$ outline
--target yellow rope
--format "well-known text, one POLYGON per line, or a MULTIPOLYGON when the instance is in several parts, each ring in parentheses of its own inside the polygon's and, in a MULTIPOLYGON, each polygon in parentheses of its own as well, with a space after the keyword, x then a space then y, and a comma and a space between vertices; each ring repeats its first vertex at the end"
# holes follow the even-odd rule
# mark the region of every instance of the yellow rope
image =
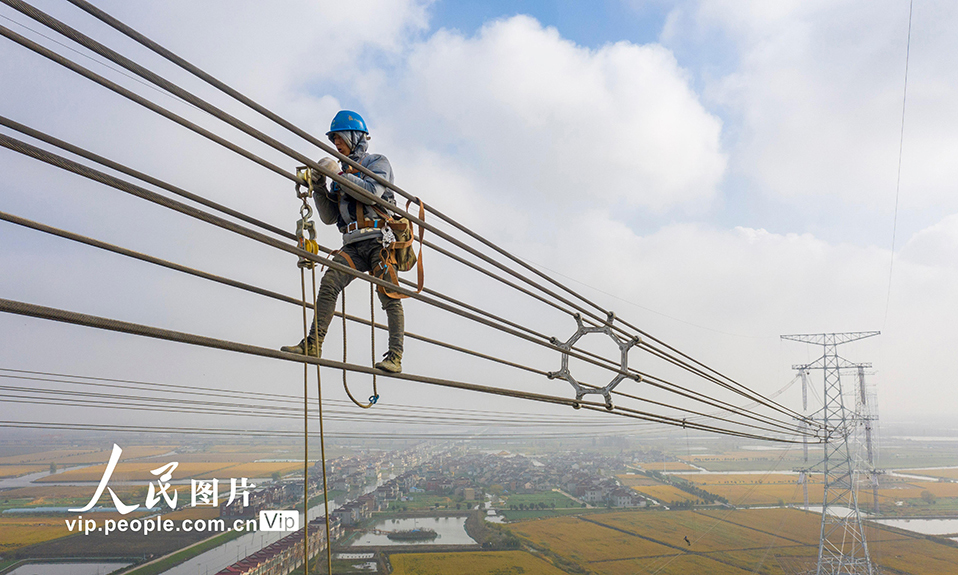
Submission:
MULTIPOLYGON (((297 170, 297 174, 304 178, 308 186, 307 193, 301 193, 297 184, 297 195, 302 199, 301 218, 297 224, 297 236, 299 247, 313 254, 318 253, 318 244, 313 238, 313 222, 309 220, 311 212, 307 199, 313 196, 312 173, 308 167, 303 170, 297 170)), ((308 495, 309 471, 308 438, 308 371, 309 363, 304 362, 304 531, 303 558, 304 574, 309 574, 309 515, 309 499, 308 495)), ((320 366, 316 364, 321 457, 325 519, 328 575, 332 575, 331 550, 331 536, 326 465, 320 366)), ((310 348, 308 337, 308 323, 305 272, 306 267, 311 270, 311 289, 314 315, 313 326, 313 333, 318 335, 318 302, 316 298, 316 272, 314 263, 301 257, 297 264, 300 269, 303 308, 304 354, 309 357, 310 348)), ((318 348, 318 340, 313 345, 318 348)))
MULTIPOLYGON (((316 368, 318 403, 318 411, 320 431, 320 441, 322 465, 323 493, 324 500, 327 558, 328 575, 332 575, 331 550, 331 537, 327 475, 325 465, 326 460, 325 455, 325 447, 323 417, 322 392, 320 371, 320 367, 317 363, 316 368)), ((318 334, 318 307, 316 299, 314 298, 314 329, 318 334)), ((315 267, 311 268, 312 274, 312 285, 314 294, 316 290, 316 278, 315 267)), ((308 574, 308 570, 303 572, 308 574)))
MULTIPOLYGON (((303 555, 304 573, 308 573, 308 504, 309 500, 308 495, 309 467, 308 442, 308 372, 309 364, 304 361, 304 459, 304 538, 303 555)), ((309 350, 308 333, 308 325, 306 297, 305 271, 304 267, 300 266, 301 276, 301 284, 303 300, 303 321, 304 341, 303 339, 304 353, 308 354, 309 350)))

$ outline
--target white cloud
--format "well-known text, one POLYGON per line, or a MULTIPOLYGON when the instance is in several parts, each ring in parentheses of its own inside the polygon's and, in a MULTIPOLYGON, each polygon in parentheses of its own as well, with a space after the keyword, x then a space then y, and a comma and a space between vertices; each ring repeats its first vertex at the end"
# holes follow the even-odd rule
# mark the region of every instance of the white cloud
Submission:
MULTIPOLYGON (((949 364, 940 360, 958 345, 958 335, 939 329, 958 321, 958 273, 954 261, 957 216, 953 216, 915 235, 896 262, 887 322, 885 313, 890 255, 887 249, 830 244, 810 234, 775 234, 762 229, 738 228, 727 230, 702 225, 674 224, 642 237, 598 212, 589 215, 587 224, 553 250, 538 255, 542 264, 642 307, 636 307, 583 287, 584 292, 611 307, 621 316, 764 393, 774 392, 793 376, 788 366, 817 358, 821 350, 778 341, 781 334, 871 330, 884 331, 873 342, 842 350, 851 361, 874 362, 880 387, 879 398, 885 414, 953 413, 954 395, 949 364), (921 381, 922 392, 916 395, 912 382, 921 381), (943 398, 932 406, 926 397, 943 398)), ((795 407, 797 399, 785 397, 786 404, 795 407)), ((635 360, 649 366, 649 357, 635 360)))
POLYGON ((958 214, 954 214, 914 235, 903 247, 899 253, 902 260, 933 267, 944 266, 958 269, 958 214))
MULTIPOLYGON (((735 68, 708 83, 710 98, 735 118, 738 137, 733 158, 733 170, 751 179, 763 193, 796 201, 823 196, 837 196, 855 205, 890 211, 893 205, 898 157, 909 3, 886 0, 878 2, 731 2, 727 0, 706 0, 686 3, 670 16, 665 44, 689 42, 706 30, 719 30, 738 53, 735 68)), ((958 207, 953 191, 958 165, 948 159, 958 155, 958 111, 952 104, 958 96, 958 73, 939 56, 958 51, 958 37, 949 32, 958 21, 958 8, 952 3, 915 3, 911 50, 902 175, 902 208, 909 209, 940 201, 946 213, 958 207)))
POLYGON ((591 50, 576 45, 529 17, 518 16, 485 25, 475 37, 464 37, 457 32, 441 30, 412 50, 401 83, 406 121, 403 134, 417 136, 435 147, 453 147, 460 158, 464 155, 495 191, 539 201, 580 202, 650 207, 658 210, 711 199, 724 173, 726 158, 719 144, 720 122, 703 109, 671 52, 658 45, 639 46, 622 42, 591 50))

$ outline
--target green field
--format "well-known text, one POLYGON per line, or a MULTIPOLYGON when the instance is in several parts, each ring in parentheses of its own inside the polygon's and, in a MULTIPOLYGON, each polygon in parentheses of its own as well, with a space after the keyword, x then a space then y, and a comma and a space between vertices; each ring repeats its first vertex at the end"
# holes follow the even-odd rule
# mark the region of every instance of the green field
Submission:
POLYGON ((409 495, 405 501, 394 501, 389 503, 388 511, 404 511, 436 509, 449 509, 456 510, 457 502, 462 510, 466 510, 475 506, 479 502, 475 501, 461 501, 461 498, 421 493, 414 493, 409 495))
POLYGON ((581 505, 568 497, 558 492, 549 491, 532 494, 514 494, 503 497, 503 506, 508 508, 513 505, 536 506, 543 503, 550 507, 554 506, 556 508, 581 507, 581 505))

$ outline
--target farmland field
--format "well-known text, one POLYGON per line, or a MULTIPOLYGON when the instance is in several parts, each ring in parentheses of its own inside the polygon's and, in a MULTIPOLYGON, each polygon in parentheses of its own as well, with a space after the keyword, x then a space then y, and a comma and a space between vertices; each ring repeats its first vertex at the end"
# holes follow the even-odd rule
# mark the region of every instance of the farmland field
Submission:
MULTIPOLYGON (((43 463, 48 464, 53 461, 75 456, 94 454, 99 452, 91 450, 51 450, 34 453, 10 456, 0 457, 0 465, 9 464, 18 464, 43 463)), ((104 461, 109 460, 109 452, 107 452, 104 461)))
POLYGON ((721 472, 730 471, 762 471, 772 469, 789 469, 802 460, 801 450, 791 450, 755 451, 742 451, 708 455, 694 455, 685 458, 691 463, 711 471, 721 472))
MULTIPOLYGON (((75 519, 80 515, 66 515, 44 516, 31 515, 27 516, 4 516, 0 520, 0 555, 22 547, 71 535, 64 522, 65 519, 75 519)), ((107 519, 114 519, 143 517, 147 513, 133 513, 123 516, 117 513, 97 513, 94 518, 101 523, 107 519)))
POLYGON ((662 485, 663 483, 644 475, 636 474, 621 474, 616 476, 623 485, 628 487, 643 486, 662 485))
POLYGON ((0 478, 17 477, 31 473, 41 472, 49 469, 49 467, 44 465, 0 465, 0 478))
POLYGON ((580 504, 560 493, 556 492, 543 492, 532 494, 515 494, 504 497, 504 505, 507 506, 522 504, 526 506, 532 505, 534 506, 543 503, 550 507, 554 504, 556 508, 580 507, 580 504))
POLYGON ((662 557, 631 559, 589 564, 590 568, 603 575, 629 575, 651 573, 656 573, 660 575, 697 574, 720 575, 746 575, 752 571, 724 564, 707 557, 698 555, 681 554, 662 557))
MULTIPOLYGON (((210 472, 197 474, 191 477, 198 479, 207 479, 215 477, 222 479, 236 478, 237 479, 244 477, 250 478, 271 476, 273 472, 287 473, 295 471, 301 471, 303 467, 303 462, 251 462, 247 463, 240 463, 235 465, 227 463, 228 467, 224 467, 210 472)), ((200 465, 198 462, 191 465, 200 465)))
POLYGON ((898 470, 902 473, 920 475, 932 477, 951 479, 958 480, 958 468, 948 468, 946 469, 906 469, 898 470))
MULTIPOLYGON (((164 462, 144 462, 122 463, 116 465, 112 477, 115 481, 151 481, 157 477, 150 472, 163 466, 171 461, 164 462)), ((106 464, 69 470, 41 478, 36 482, 52 482, 85 481, 96 482, 100 480, 105 470, 106 464)), ((196 478, 203 474, 209 474, 231 466, 231 463, 213 462, 202 463, 180 462, 173 472, 173 478, 196 478)))
MULTIPOLYGON (((9 456, 0 458, 0 464, 46 464, 55 463, 59 465, 78 465, 98 463, 106 463, 110 458, 113 448, 100 450, 53 450, 21 455, 9 456)), ((151 446, 132 446, 123 448, 121 460, 127 460, 135 458, 158 456, 169 452, 173 448, 166 446, 155 447, 151 446)))
POLYGON ((444 573, 454 573, 458 575, 507 575, 523 573, 549 575, 565 573, 548 562, 525 551, 500 551, 496 552, 451 553, 426 553, 394 554, 390 555, 394 575, 428 575, 444 573))
POLYGON ((667 505, 671 502, 700 501, 698 497, 685 492, 671 485, 656 485, 646 486, 638 485, 631 488, 641 494, 667 505))
POLYGON ((673 551, 669 547, 628 535, 621 532, 573 517, 561 517, 549 519, 522 522, 510 525, 510 530, 522 537, 529 539, 538 547, 548 549, 568 558, 578 561, 593 561, 667 554, 673 551))
POLYGON ((0 554, 4 554, 17 548, 65 536, 68 532, 61 517, 17 517, 13 518, 3 517, 0 521, 0 554))
POLYGON ((638 465, 643 469, 647 470, 664 472, 687 471, 698 471, 698 469, 686 463, 680 462, 652 462, 650 463, 642 463, 638 465))
POLYGON ((614 513, 591 516, 589 520, 608 526, 639 534, 654 534, 653 538, 664 543, 682 548, 690 546, 683 539, 687 536, 697 552, 703 552, 750 547, 758 545, 787 545, 794 542, 769 534, 759 534, 755 530, 688 511, 645 513, 614 513))
MULTIPOLYGON (((798 474, 773 473, 765 474, 718 474, 702 473, 700 474, 692 474, 682 475, 683 478, 698 484, 704 485, 721 485, 744 484, 788 484, 795 485, 798 479, 798 474)), ((810 483, 821 482, 821 475, 810 477, 810 483)))
MULTIPOLYGON (((684 575, 688 573, 790 575, 816 559, 821 516, 794 509, 762 509, 758 510, 730 510, 597 513, 575 517, 514 523, 510 528, 534 546, 544 547, 589 572, 612 575, 655 572, 661 575, 684 575), (602 539, 601 548, 593 542, 602 539)), ((873 559, 880 565, 897 573, 911 575, 952 574, 958 561, 958 547, 869 525, 866 532, 873 559)))

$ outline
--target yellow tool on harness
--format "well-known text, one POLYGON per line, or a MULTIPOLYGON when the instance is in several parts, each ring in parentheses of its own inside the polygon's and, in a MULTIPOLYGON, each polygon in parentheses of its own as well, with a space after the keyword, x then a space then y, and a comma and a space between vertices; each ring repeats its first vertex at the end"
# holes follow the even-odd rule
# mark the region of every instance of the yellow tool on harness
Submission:
MULTIPOLYGON (((313 193, 313 175, 311 167, 297 167, 297 176, 305 181, 307 188, 306 192, 301 192, 301 184, 296 183, 296 193, 303 203, 300 209, 300 218, 297 222, 296 234, 297 242, 297 247, 315 255, 319 254, 319 246, 316 240, 316 234, 314 222, 310 219, 313 213, 312 208, 308 203, 313 193)), ((301 256, 297 264, 301 268, 312 269, 315 263, 301 256)))

